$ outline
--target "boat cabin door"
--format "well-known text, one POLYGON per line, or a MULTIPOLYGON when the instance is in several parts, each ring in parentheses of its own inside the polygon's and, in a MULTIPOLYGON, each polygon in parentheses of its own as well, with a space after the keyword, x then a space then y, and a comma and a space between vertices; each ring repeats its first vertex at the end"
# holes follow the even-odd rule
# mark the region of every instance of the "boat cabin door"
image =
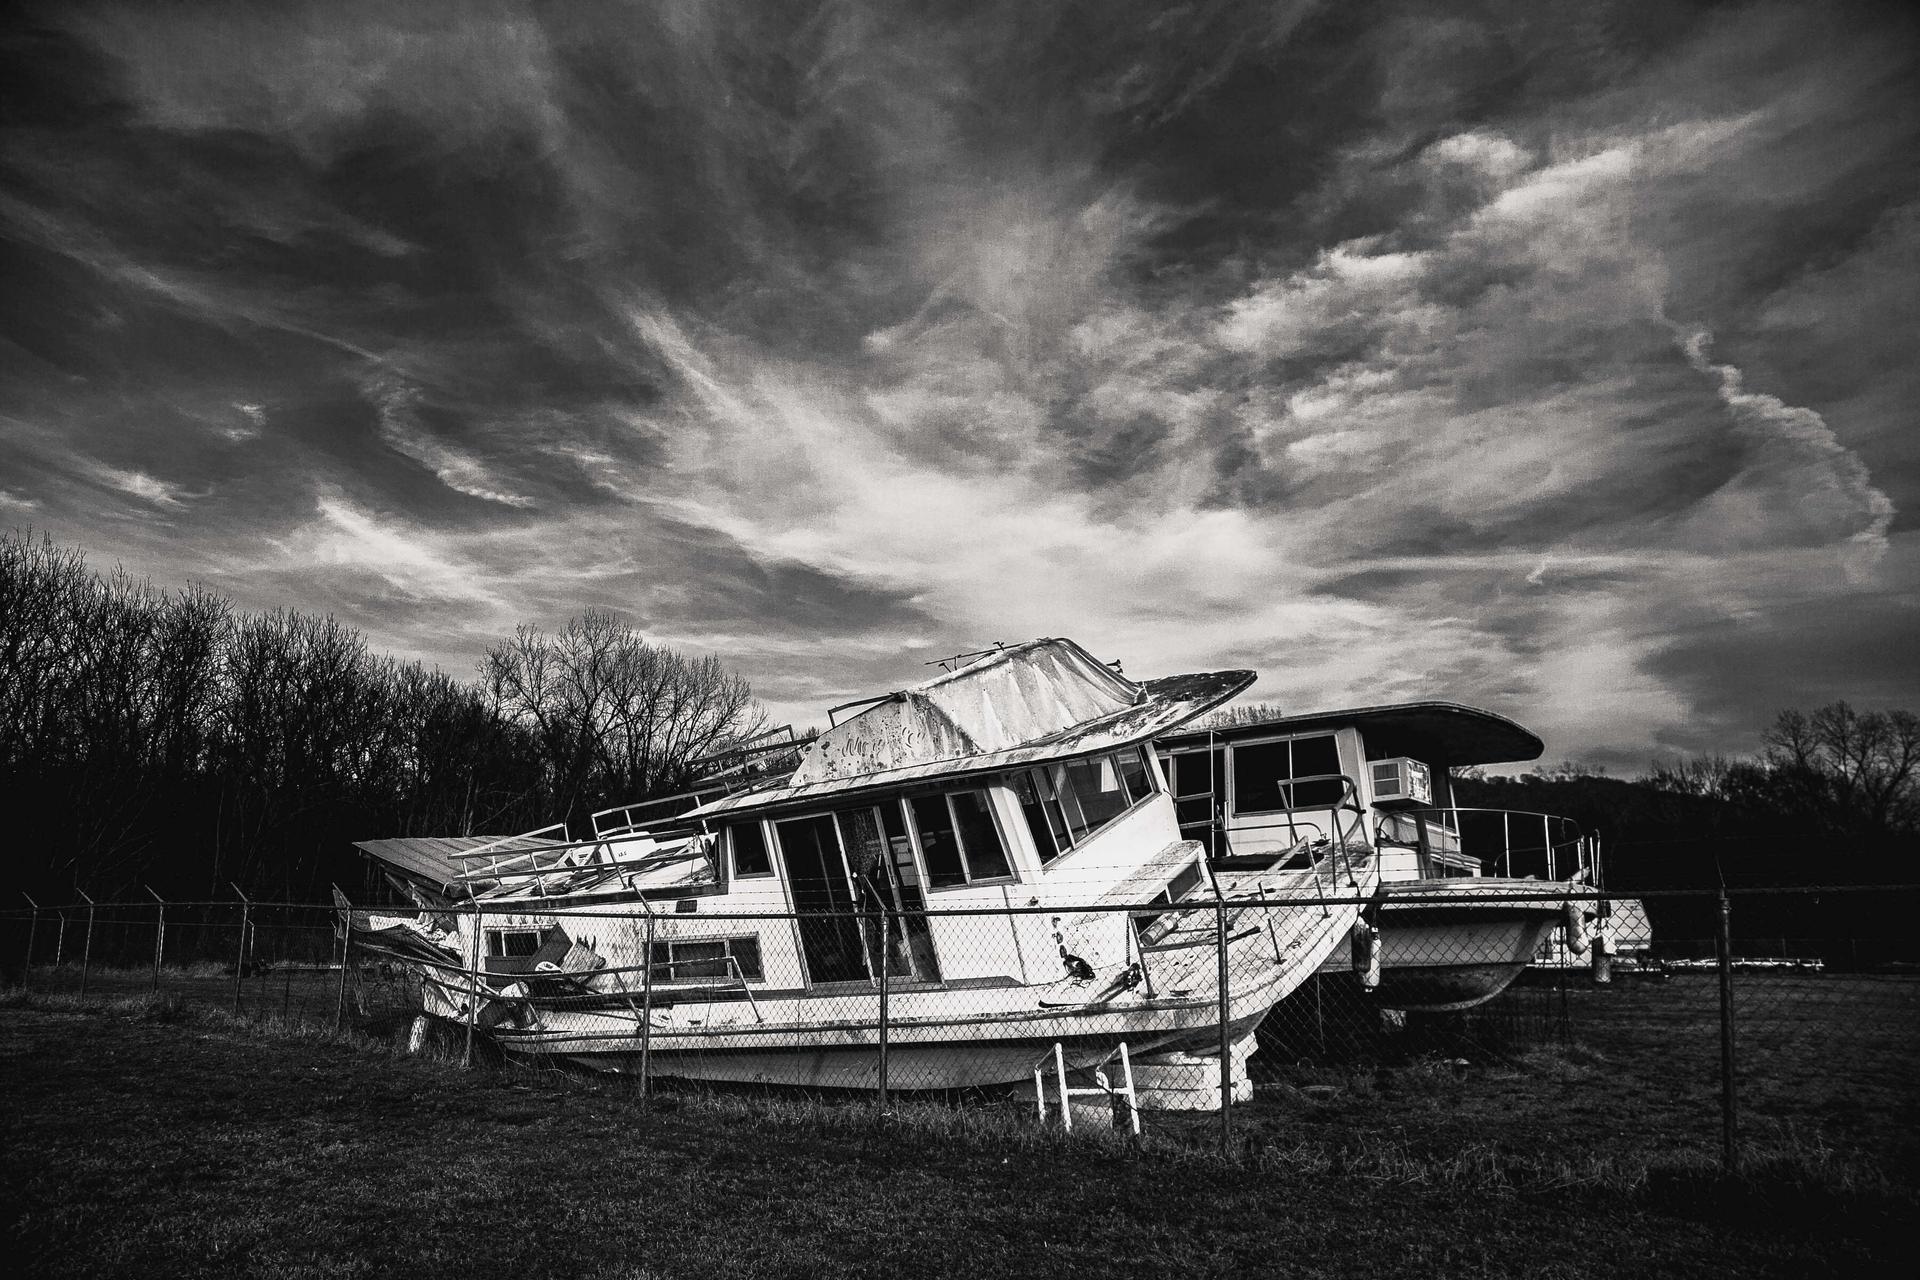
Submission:
POLYGON ((884 964, 889 976, 937 980, 938 968, 911 846, 895 806, 884 804, 776 823, 798 920, 801 947, 811 983, 857 982, 875 979, 884 964), (886 958, 881 957, 883 936, 888 942, 886 958))
POLYGON ((1162 755, 1161 762, 1174 803, 1182 838, 1199 841, 1206 846, 1209 859, 1217 859, 1232 851, 1227 847, 1224 813, 1226 801, 1225 748, 1217 746, 1162 755))
POLYGON ((775 823, 797 921, 800 944, 810 984, 865 981, 868 977, 867 946, 849 872, 831 815, 820 815, 775 823))
MULTIPOLYGON (((890 976, 932 981, 939 978, 937 957, 925 912, 925 903, 912 843, 906 832, 898 802, 882 802, 876 805, 843 811, 837 815, 843 847, 854 876, 856 894, 890 917, 886 971, 890 976)), ((878 971, 878 936, 870 938, 869 966, 878 971)))

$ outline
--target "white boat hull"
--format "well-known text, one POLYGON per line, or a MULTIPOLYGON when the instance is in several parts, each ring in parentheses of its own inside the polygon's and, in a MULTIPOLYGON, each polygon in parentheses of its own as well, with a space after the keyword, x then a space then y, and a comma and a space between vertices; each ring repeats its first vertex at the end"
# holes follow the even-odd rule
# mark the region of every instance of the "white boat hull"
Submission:
MULTIPOLYGON (((1112 973, 1081 982, 897 988, 890 991, 886 1023, 888 1088, 938 1090, 1025 1082, 1059 1044, 1070 1071, 1095 1066, 1114 1056, 1123 1042, 1134 1057, 1157 1052, 1218 1055, 1221 1021, 1216 906, 1209 900, 1177 907, 1180 934, 1201 934, 1192 944, 1146 954, 1143 974, 1126 987, 1112 973)), ((649 1077, 820 1088, 876 1089, 880 1081, 881 1006, 877 990, 702 996, 662 987, 658 1008, 646 992, 597 993, 591 1008, 567 1007, 569 1000, 512 999, 490 983, 480 991, 479 1024, 508 1055, 649 1077)), ((1321 898, 1324 882, 1290 872, 1220 877, 1225 893, 1228 1040, 1242 1040, 1346 939, 1378 880, 1373 858, 1362 855, 1340 902, 1287 905, 1288 897, 1321 898)), ((469 975, 443 966, 423 983, 429 1013, 454 1020, 467 1017, 469 975)), ((1104 917, 1116 929, 1131 928, 1125 912, 1104 917)))
MULTIPOLYGON (((1535 881, 1474 877, 1397 882, 1384 886, 1378 916, 1382 968, 1373 1001, 1384 1008, 1418 1012, 1458 1012, 1485 1003, 1502 993, 1532 961, 1545 934, 1565 918, 1564 888, 1535 881)), ((1322 971, 1344 971, 1351 966, 1337 950, 1322 971)))

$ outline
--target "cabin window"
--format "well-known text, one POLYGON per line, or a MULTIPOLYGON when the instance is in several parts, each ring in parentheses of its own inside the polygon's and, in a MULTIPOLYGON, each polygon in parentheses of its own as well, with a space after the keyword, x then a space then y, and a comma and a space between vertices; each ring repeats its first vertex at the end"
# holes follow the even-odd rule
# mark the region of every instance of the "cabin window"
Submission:
POLYGON ((1067 830, 1065 820, 1049 770, 1035 769, 1014 775, 1013 784, 1042 865, 1049 863, 1072 846, 1072 839, 1067 830))
POLYGON ((488 956, 502 958, 521 958, 533 956, 540 950, 540 934, 538 930, 528 929, 487 929, 486 934, 488 956))
POLYGON ((1337 775, 1341 772, 1335 737, 1329 734, 1270 742, 1236 744, 1233 749, 1234 812, 1244 814, 1333 806, 1340 802, 1344 788, 1337 775))
POLYGON ((983 791, 973 790, 912 798, 909 806, 932 888, 960 886, 975 881, 1011 877, 1011 867, 983 791))
POLYGON ((750 981, 763 981, 764 974, 757 936, 717 939, 662 940, 652 943, 650 959, 656 981, 666 982, 733 977, 733 966, 737 964, 741 978, 750 981))
POLYGON ((757 821, 734 825, 729 828, 729 841, 733 855, 733 872, 736 879, 772 875, 771 860, 762 826, 757 821))
POLYGON ((1129 807, 1125 786, 1114 757, 1110 755, 1064 761, 1065 786, 1061 788, 1063 793, 1070 792, 1074 803, 1067 806, 1068 819, 1076 841, 1115 818, 1129 807))
POLYGON ((983 791, 965 791, 952 794, 949 798, 961 837, 970 880, 978 880, 1010 877, 1012 871, 1005 848, 1002 844, 983 791))
POLYGON ((1154 775, 1143 748, 1137 748, 1116 753, 1114 757, 1129 799, 1129 804, 1135 803, 1156 791, 1154 775))
POLYGON ((1206 842, 1211 857, 1225 853, 1222 833, 1216 829, 1215 817, 1225 798, 1225 747, 1216 747, 1173 753, 1162 758, 1182 837, 1206 842))
POLYGON ((1024 770, 1011 779, 1043 865, 1080 843, 1156 790, 1154 775, 1140 747, 1024 770))

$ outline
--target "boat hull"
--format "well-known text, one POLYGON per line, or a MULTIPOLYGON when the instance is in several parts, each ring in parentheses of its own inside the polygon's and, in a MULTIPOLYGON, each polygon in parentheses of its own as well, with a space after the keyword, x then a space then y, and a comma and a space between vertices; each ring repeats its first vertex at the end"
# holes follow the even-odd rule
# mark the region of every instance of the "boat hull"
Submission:
MULTIPOLYGON (((1025 1082, 1059 1050, 1069 1071, 1099 1066, 1126 1045, 1130 1054, 1218 1055, 1223 1013, 1229 1042, 1244 1041, 1271 1008, 1300 986, 1347 937, 1377 883, 1377 864, 1369 852, 1352 858, 1335 902, 1324 872, 1219 877, 1227 902, 1186 901, 1163 914, 1175 923, 1168 946, 1135 948, 1140 963, 1109 965, 1098 978, 1029 985, 1008 979, 967 986, 902 985, 891 990, 885 1025, 887 1087, 902 1090, 941 1090, 1025 1082), (1219 989, 1219 925, 1226 927, 1226 994, 1219 989)), ((563 1063, 600 1071, 715 1082, 872 1090, 882 1082, 880 994, 871 986, 753 995, 592 988, 593 973, 580 974, 572 997, 513 996, 496 978, 474 989, 472 975, 450 964, 384 948, 371 934, 362 945, 419 968, 428 1013, 460 1021, 477 1005, 476 1024, 511 1057, 563 1063)), ((1133 927, 1127 910, 1094 913, 1097 926, 1126 935, 1133 927)))
MULTIPOLYGON (((1384 1008, 1415 1012, 1453 1012, 1484 1004, 1503 992, 1532 961, 1544 936, 1564 919, 1565 896, 1540 882, 1481 877, 1397 882, 1383 887, 1378 916, 1382 968, 1373 1001, 1384 1008)), ((1348 968, 1338 952, 1326 968, 1330 971, 1348 968)))

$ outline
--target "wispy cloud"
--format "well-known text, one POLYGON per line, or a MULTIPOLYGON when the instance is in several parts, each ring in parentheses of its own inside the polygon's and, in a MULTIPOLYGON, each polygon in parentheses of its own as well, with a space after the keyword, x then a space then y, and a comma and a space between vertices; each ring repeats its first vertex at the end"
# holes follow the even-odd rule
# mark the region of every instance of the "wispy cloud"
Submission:
MULTIPOLYGON (((554 621, 589 603, 622 608, 656 636, 733 655, 790 714, 918 674, 928 656, 1001 638, 1070 633, 1143 673, 1227 661, 1261 668, 1260 696, 1298 706, 1439 694, 1492 703, 1548 728, 1553 752, 1626 759, 1657 741, 1734 746, 1794 691, 1718 658, 1776 602, 1812 600, 1883 635, 1915 589, 1920 447, 1911 425, 1917 207, 1912 20, 1868 5, 1597 11, 1582 31, 1419 5, 985 5, 951 17, 889 5, 525 7, 394 1, 166 11, 110 2, 52 14, 69 59, 15 66, 44 112, 0 141, 12 183, 0 219, 29 269, 36 305, 0 298, 0 335, 25 357, 0 370, 8 416, 45 425, 0 446, 38 522, 157 573, 204 564, 248 603, 315 603, 456 668, 516 621, 554 621), (104 486, 121 517, 89 509, 104 486)), ((1812 623, 1779 640, 1808 652, 1812 623)))

